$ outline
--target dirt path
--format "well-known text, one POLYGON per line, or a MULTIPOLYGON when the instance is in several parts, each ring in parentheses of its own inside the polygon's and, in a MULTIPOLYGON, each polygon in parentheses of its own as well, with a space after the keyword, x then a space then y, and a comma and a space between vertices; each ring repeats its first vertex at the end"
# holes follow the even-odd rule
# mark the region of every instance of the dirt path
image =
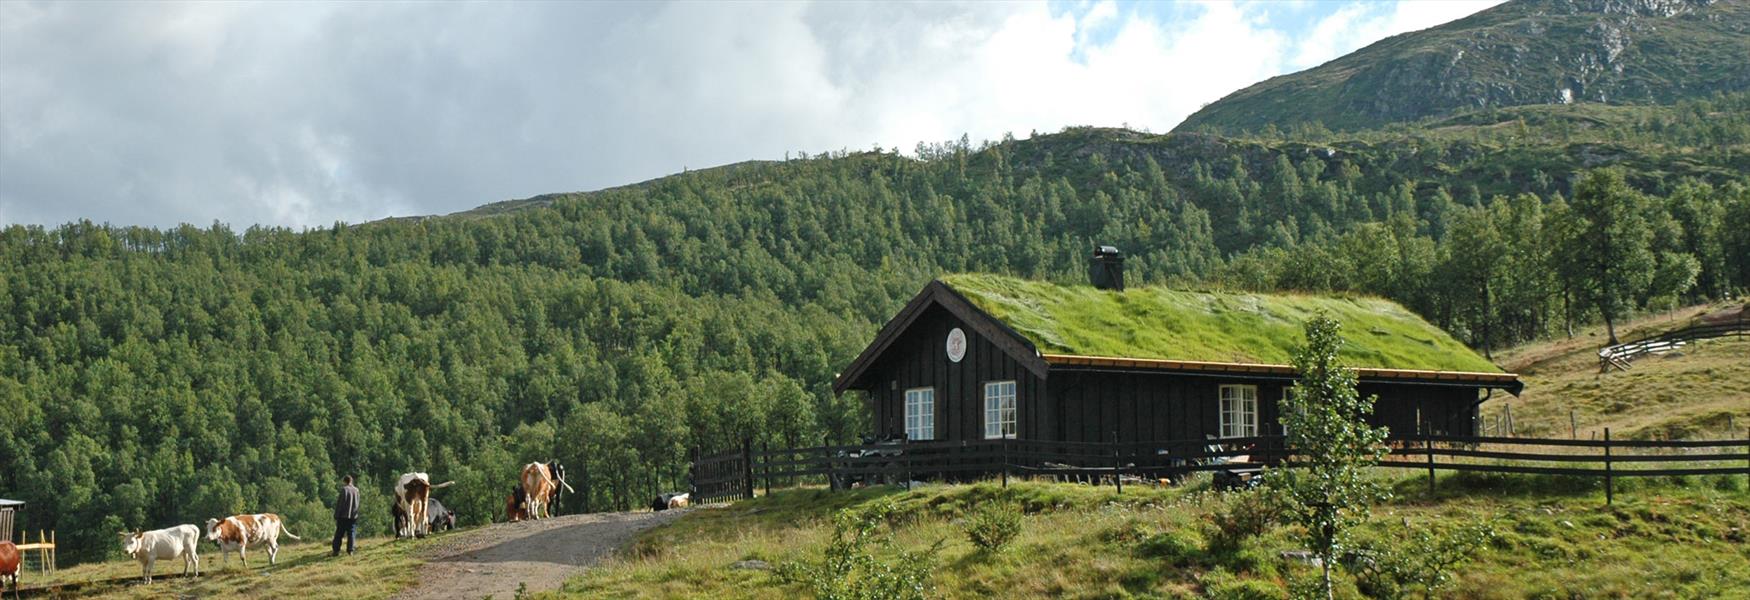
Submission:
POLYGON ((557 589, 567 579, 579 574, 626 543, 638 532, 669 522, 686 510, 660 512, 608 513, 563 516, 545 520, 494 524, 455 536, 429 551, 428 563, 422 565, 416 585, 396 595, 395 599, 478 600, 488 595, 500 600, 511 599, 520 584, 526 584, 529 592, 557 589))

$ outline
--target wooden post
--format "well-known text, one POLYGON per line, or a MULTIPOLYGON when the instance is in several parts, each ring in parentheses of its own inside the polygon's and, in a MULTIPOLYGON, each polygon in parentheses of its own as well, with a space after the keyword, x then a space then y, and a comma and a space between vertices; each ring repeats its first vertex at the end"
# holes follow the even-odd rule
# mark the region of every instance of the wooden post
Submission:
POLYGON ((762 454, 767 459, 768 465, 762 467, 762 474, 764 478, 765 494, 768 498, 771 494, 772 480, 769 464, 769 458, 770 446, 769 442, 762 442, 762 454))
POLYGON ((693 449, 693 462, 689 469, 688 477, 689 479, 688 484, 689 492, 693 494, 692 499, 695 504, 703 504, 707 502, 707 498, 700 492, 697 482, 702 474, 699 471, 700 450, 696 445, 693 449))
POLYGON ((1009 458, 1009 440, 1005 438, 999 438, 998 442, 1001 449, 1002 473, 1002 488, 1008 488, 1010 463, 1009 458))
MULTIPOLYGON (((1746 429, 1746 451, 1747 455, 1750 455, 1750 429, 1746 429)), ((1750 480, 1750 458, 1747 458, 1746 475, 1747 480, 1750 480)), ((1746 489, 1750 489, 1749 485, 1746 489)), ((1746 482, 1750 484, 1750 481, 1746 482)))
POLYGON ((834 463, 830 446, 823 446, 821 453, 821 457, 825 464, 826 475, 829 485, 829 491, 837 491, 838 487, 838 481, 834 473, 834 463))
POLYGON ((1577 439, 1577 418, 1574 410, 1570 409, 1570 415, 1571 439, 1577 439))
POLYGON ((1603 433, 1603 440, 1607 501, 1607 505, 1613 504, 1613 471, 1612 462, 1610 427, 1605 427, 1603 433))
POLYGON ((1428 491, 1430 496, 1433 496, 1435 489, 1435 456, 1432 444, 1432 437, 1424 435, 1425 446, 1428 469, 1428 491))
POLYGON ((755 482, 753 474, 752 449, 751 438, 744 438, 742 448, 742 452, 744 475, 743 499, 754 499, 755 482))
POLYGON ((1114 447, 1113 451, 1114 459, 1114 479, 1117 494, 1122 494, 1122 464, 1120 452, 1118 445, 1118 432, 1114 430, 1112 439, 1114 447))

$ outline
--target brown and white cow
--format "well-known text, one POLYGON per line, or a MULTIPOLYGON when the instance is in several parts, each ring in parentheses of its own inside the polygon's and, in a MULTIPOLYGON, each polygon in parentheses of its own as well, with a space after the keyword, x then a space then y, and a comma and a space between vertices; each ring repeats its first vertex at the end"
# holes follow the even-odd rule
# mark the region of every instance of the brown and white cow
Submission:
POLYGON ((200 529, 194 525, 181 525, 175 527, 150 531, 122 532, 124 552, 141 563, 144 581, 150 584, 155 561, 161 559, 183 558, 184 563, 183 575, 188 576, 192 568, 194 576, 199 577, 198 543, 200 538, 200 529))
POLYGON ((19 576, 22 569, 22 555, 14 543, 10 541, 0 541, 0 596, 3 596, 5 579, 10 578, 15 598, 19 598, 19 576))
POLYGON ((527 516, 532 519, 546 518, 552 515, 551 506, 558 497, 562 485, 564 490, 576 492, 565 482, 563 468, 555 460, 544 463, 531 463, 523 467, 520 479, 525 496, 527 516))
POLYGON ((405 523, 398 525, 397 537, 424 537, 429 531, 430 525, 427 507, 430 491, 454 485, 454 480, 433 486, 427 473, 419 472, 410 472, 402 475, 395 488, 397 506, 406 517, 405 523))
POLYGON ((237 551, 246 569, 247 565, 246 549, 249 545, 266 543, 271 565, 276 563, 278 547, 278 537, 282 533, 295 540, 302 539, 286 529, 281 518, 277 514, 266 513, 250 515, 236 515, 222 519, 209 519, 206 523, 207 539, 214 541, 220 546, 222 558, 222 567, 228 565, 228 553, 233 550, 237 551))

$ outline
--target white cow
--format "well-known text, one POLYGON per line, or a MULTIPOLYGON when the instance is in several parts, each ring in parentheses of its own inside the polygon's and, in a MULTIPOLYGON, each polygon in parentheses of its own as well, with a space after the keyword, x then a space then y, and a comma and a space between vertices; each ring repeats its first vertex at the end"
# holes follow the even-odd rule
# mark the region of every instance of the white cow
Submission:
POLYGON ((199 559, 197 553, 200 531, 195 525, 186 524, 170 528, 143 532, 123 533, 124 552, 138 560, 142 567, 144 580, 149 584, 152 580, 153 565, 157 559, 183 558, 185 566, 183 574, 187 576, 192 568, 194 574, 197 578, 199 574, 199 559))
POLYGON ((394 489, 397 506, 406 519, 397 525, 397 537, 423 537, 430 531, 430 519, 427 513, 430 490, 439 489, 453 485, 454 481, 434 485, 430 483, 429 474, 422 472, 411 472, 401 475, 394 489))
POLYGON ((207 539, 215 541, 221 549, 222 568, 228 566, 228 554, 234 550, 239 554, 245 568, 248 568, 246 550, 250 544, 265 544, 270 558, 270 565, 275 564, 279 547, 278 538, 281 533, 295 540, 302 540, 287 529, 279 515, 271 513, 249 515, 236 515, 220 520, 215 518, 207 521, 207 539))

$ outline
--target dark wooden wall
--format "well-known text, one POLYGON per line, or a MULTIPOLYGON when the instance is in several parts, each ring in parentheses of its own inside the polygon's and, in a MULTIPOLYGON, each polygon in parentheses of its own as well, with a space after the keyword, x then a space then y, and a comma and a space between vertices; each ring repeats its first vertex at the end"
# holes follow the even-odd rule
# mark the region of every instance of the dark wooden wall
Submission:
MULTIPOLYGON (((1120 441, 1185 440, 1219 434, 1219 385, 1250 384, 1259 386, 1259 434, 1281 434, 1277 410, 1288 380, 1238 377, 1207 377, 1168 373, 1054 370, 1047 380, 1038 378, 966 323, 939 306, 929 306, 873 365, 865 379, 874 388, 866 390, 873 414, 875 435, 904 433, 904 390, 920 387, 935 387, 936 440, 984 440, 983 383, 1010 380, 1017 384, 1017 430, 1020 439, 1109 442, 1115 433, 1120 441), (961 363, 949 362, 944 344, 950 329, 960 327, 969 343, 961 363)), ((1371 422, 1388 426, 1396 434, 1414 434, 1420 421, 1439 433, 1473 435, 1478 389, 1380 382, 1362 382, 1359 392, 1380 397, 1371 422)))
MULTIPOLYGON (((1111 442, 1115 433, 1120 441, 1185 440, 1220 434, 1219 386, 1229 384, 1257 385, 1259 397, 1259 435, 1281 434, 1279 410, 1284 390, 1291 382, 1280 379, 1208 377, 1161 373, 1071 371, 1058 369, 1050 374, 1048 395, 1044 412, 1052 414, 1047 432, 1054 440, 1111 442)), ((1418 417, 1439 433, 1471 434, 1478 390, 1467 388, 1369 382, 1359 385, 1360 394, 1380 396, 1370 423, 1388 426, 1395 435, 1416 433, 1418 417)))
POLYGON ((984 440, 983 383, 1012 380, 1016 382, 1017 438, 1040 439, 1046 415, 1037 409, 1044 394, 1043 382, 968 325, 940 306, 931 306, 905 331, 873 366, 866 378, 875 388, 867 390, 877 436, 904 433, 904 394, 907 389, 933 386, 935 390, 936 438, 942 440, 984 440), (967 337, 967 349, 961 363, 949 362, 946 351, 946 341, 949 330, 960 327, 967 337))

